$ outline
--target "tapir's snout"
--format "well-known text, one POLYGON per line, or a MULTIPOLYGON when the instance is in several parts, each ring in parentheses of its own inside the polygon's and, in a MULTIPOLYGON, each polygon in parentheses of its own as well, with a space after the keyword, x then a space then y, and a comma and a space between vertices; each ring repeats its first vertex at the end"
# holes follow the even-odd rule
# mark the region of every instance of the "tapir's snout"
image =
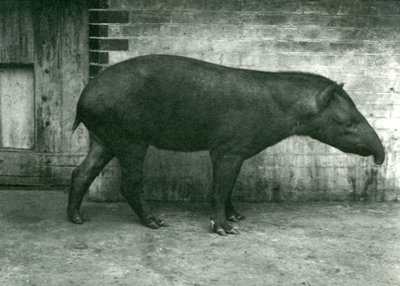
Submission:
POLYGON ((367 123, 366 122, 367 127, 363 130, 366 130, 361 137, 362 137, 362 143, 360 144, 356 147, 359 154, 363 156, 373 156, 375 164, 380 165, 382 165, 385 159, 385 151, 382 142, 377 134, 371 126, 367 123))
POLYGON ((374 131, 375 135, 374 138, 372 140, 372 146, 374 146, 374 148, 372 150, 372 156, 373 154, 375 164, 380 165, 382 165, 385 159, 385 151, 382 143, 380 139, 376 133, 374 131))

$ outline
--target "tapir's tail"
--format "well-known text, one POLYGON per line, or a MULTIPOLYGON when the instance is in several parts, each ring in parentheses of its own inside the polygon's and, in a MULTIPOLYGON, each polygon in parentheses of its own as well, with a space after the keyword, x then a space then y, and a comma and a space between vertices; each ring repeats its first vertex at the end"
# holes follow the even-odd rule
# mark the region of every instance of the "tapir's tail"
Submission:
POLYGON ((77 127, 78 127, 81 122, 80 118, 78 113, 77 112, 74 123, 73 124, 72 131, 75 131, 77 127))

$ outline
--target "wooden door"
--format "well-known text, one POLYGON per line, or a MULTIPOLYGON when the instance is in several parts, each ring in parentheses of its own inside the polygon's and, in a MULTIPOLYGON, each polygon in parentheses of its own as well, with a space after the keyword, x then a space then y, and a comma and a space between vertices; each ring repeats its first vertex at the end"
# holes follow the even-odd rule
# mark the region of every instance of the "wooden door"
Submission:
POLYGON ((0 187, 33 187, 66 186, 71 168, 78 162, 86 147, 86 138, 84 134, 73 139, 71 132, 75 106, 79 94, 88 79, 88 31, 87 18, 88 12, 86 1, 38 0, 1 0, 0 5, 0 172, 0 187), (67 167, 60 168, 60 159, 67 167))

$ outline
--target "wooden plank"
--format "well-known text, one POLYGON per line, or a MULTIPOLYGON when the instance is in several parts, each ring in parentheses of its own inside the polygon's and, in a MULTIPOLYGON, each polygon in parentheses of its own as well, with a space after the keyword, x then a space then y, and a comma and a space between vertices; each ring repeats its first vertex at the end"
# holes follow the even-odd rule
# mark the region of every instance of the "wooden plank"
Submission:
POLYGON ((0 68, 0 132, 1 134, 0 147, 5 147, 31 149, 34 145, 34 90, 33 67, 28 67, 24 68, 0 68))
MULTIPOLYGON (((73 167, 77 166, 83 161, 86 156, 87 155, 67 154, 40 154, 40 164, 42 165, 55 166, 66 166, 73 167)), ((113 167, 117 166, 117 159, 114 158, 108 165, 113 167)))
POLYGON ((62 48, 62 54, 63 60, 62 65, 63 71, 62 76, 63 90, 62 88, 63 98, 63 121, 63 133, 63 152, 70 153, 78 153, 82 154, 86 153, 88 138, 86 130, 82 127, 77 129, 73 137, 72 130, 72 126, 74 121, 77 101, 83 88, 88 81, 89 77, 88 72, 89 61, 88 32, 88 9, 86 1, 79 1, 75 0, 66 2, 63 8, 63 38, 66 39, 63 43, 62 48))
POLYGON ((0 152, 0 185, 2 182, 1 176, 36 176, 38 172, 38 157, 35 153, 28 151, 25 152, 21 151, 15 152, 0 152))
POLYGON ((62 56, 61 51, 64 37, 62 27, 63 22, 62 1, 39 0, 34 2, 33 8, 34 43, 35 51, 36 104, 37 108, 37 115, 36 119, 38 136, 37 137, 38 151, 43 152, 59 152, 62 148, 61 137, 62 139, 62 56))
POLYGON ((27 185, 31 188, 43 188, 43 186, 40 182, 40 181, 39 177, 29 176, 23 177, 25 176, 5 176, 1 175, 0 178, 0 189, 5 189, 9 190, 11 188, 23 188, 25 189, 27 185))
POLYGON ((33 52, 33 32, 32 28, 31 5, 31 0, 21 0, 17 1, 13 0, 1 0, 0 5, 0 63, 33 63, 34 59, 33 52))

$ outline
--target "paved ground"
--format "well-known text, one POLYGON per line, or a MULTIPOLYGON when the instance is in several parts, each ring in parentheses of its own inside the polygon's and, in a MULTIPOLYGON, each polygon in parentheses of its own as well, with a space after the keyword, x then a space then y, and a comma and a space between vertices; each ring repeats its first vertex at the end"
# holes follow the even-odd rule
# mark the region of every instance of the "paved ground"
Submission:
POLYGON ((361 286, 400 285, 400 204, 393 203, 381 204, 346 204, 342 203, 284 204, 241 204, 237 207, 249 218, 238 224, 242 234, 235 236, 221 237, 209 232, 208 227, 209 208, 204 206, 184 204, 155 204, 156 212, 170 223, 170 227, 155 231, 142 227, 125 202, 109 204, 85 202, 84 211, 92 220, 83 225, 73 225, 65 220, 66 194, 61 192, 37 191, 0 191, 0 285, 206 285, 342 285, 361 286))

